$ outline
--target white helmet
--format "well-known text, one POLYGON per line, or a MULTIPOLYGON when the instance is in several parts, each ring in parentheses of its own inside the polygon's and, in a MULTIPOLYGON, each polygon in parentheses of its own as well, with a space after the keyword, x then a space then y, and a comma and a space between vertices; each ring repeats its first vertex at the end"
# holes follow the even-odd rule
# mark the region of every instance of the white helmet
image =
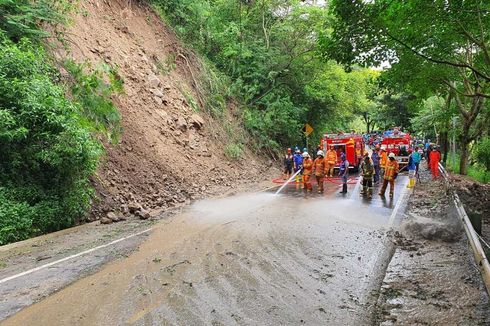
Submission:
POLYGON ((392 152, 387 156, 390 158, 395 158, 395 154, 392 152))
POLYGON ((318 156, 324 156, 324 152, 322 150, 318 150, 317 155, 318 156))
POLYGON ((303 152, 302 157, 303 155, 303 159, 304 158, 310 157, 309 156, 308 152, 303 152))

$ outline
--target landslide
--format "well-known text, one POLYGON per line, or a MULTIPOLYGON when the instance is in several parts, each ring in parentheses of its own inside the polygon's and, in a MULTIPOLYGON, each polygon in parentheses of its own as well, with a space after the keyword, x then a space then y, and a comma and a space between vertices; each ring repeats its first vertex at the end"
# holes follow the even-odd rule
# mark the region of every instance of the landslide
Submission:
POLYGON ((124 83, 124 93, 114 96, 113 100, 122 115, 122 132, 118 144, 106 144, 107 155, 93 180, 99 198, 93 209, 91 219, 99 218, 114 210, 116 215, 129 217, 131 212, 145 212, 145 217, 162 211, 169 207, 181 205, 201 197, 224 193, 243 185, 256 184, 265 178, 272 163, 257 157, 246 145, 239 159, 228 159, 224 149, 236 139, 247 140, 246 132, 241 128, 239 116, 234 105, 230 102, 222 118, 214 119, 203 108, 202 97, 197 88, 200 78, 205 78, 199 58, 182 44, 171 30, 144 1, 92 0, 82 2, 65 34, 70 50, 59 49, 55 55, 60 58, 71 58, 78 62, 88 61, 95 66, 102 61, 118 67, 118 72, 124 83), (162 63, 166 64, 166 69, 161 69, 162 63))

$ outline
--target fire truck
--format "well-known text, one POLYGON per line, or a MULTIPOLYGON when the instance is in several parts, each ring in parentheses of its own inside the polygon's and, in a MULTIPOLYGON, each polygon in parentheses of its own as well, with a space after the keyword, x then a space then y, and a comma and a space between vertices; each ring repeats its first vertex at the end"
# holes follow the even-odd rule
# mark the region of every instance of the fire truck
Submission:
POLYGON ((411 139, 410 134, 401 132, 395 130, 395 132, 391 134, 385 134, 381 143, 381 148, 384 148, 388 154, 393 152, 394 153, 399 164, 401 169, 407 166, 409 158, 408 150, 410 147, 411 139))
POLYGON ((320 147, 326 152, 332 144, 337 153, 337 162, 336 167, 340 166, 340 162, 342 152, 346 154, 346 158, 350 164, 349 168, 353 169, 356 171, 358 170, 365 150, 362 135, 351 133, 340 133, 336 134, 325 134, 321 141, 320 147))

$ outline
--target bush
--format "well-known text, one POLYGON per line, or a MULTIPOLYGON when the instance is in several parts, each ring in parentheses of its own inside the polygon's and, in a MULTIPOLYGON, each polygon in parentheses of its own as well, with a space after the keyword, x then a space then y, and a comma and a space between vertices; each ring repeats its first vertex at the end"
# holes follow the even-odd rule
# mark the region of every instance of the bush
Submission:
POLYGON ((86 126, 78 105, 65 98, 65 89, 52 82, 58 73, 52 67, 41 46, 37 46, 24 39, 18 45, 8 40, 3 40, 0 45, 0 154, 0 216, 0 244, 23 239, 36 234, 58 230, 73 225, 76 220, 83 217, 90 205, 91 196, 93 192, 88 180, 89 176, 95 171, 102 147, 91 137, 90 128, 86 126))
POLYGON ((243 150, 242 145, 237 143, 230 143, 232 144, 228 144, 225 149, 225 154, 228 158, 236 160, 240 158, 242 154, 243 150))
POLYGON ((486 136, 478 142, 474 148, 474 157, 477 161, 480 164, 484 166, 487 171, 490 171, 490 136, 486 136))

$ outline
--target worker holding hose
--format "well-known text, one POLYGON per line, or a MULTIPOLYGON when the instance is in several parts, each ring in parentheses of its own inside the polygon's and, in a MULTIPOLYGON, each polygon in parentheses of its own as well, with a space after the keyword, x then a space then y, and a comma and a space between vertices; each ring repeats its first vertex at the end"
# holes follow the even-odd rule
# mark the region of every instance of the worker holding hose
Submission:
MULTIPOLYGON (((303 157, 298 147, 295 148, 294 161, 294 171, 295 173, 302 169, 303 159, 303 157)), ((296 183, 299 183, 301 176, 301 172, 297 174, 295 178, 296 183)))
POLYGON ((313 167, 313 162, 308 152, 304 151, 302 155, 303 157, 303 189, 306 191, 312 191, 312 187, 310 179, 312 173, 313 167))
POLYGON ((324 180, 325 164, 324 153, 322 150, 318 150, 317 153, 317 157, 316 157, 313 165, 313 169, 316 179, 318 187, 318 193, 323 193, 324 189, 323 187, 324 185, 324 180))

